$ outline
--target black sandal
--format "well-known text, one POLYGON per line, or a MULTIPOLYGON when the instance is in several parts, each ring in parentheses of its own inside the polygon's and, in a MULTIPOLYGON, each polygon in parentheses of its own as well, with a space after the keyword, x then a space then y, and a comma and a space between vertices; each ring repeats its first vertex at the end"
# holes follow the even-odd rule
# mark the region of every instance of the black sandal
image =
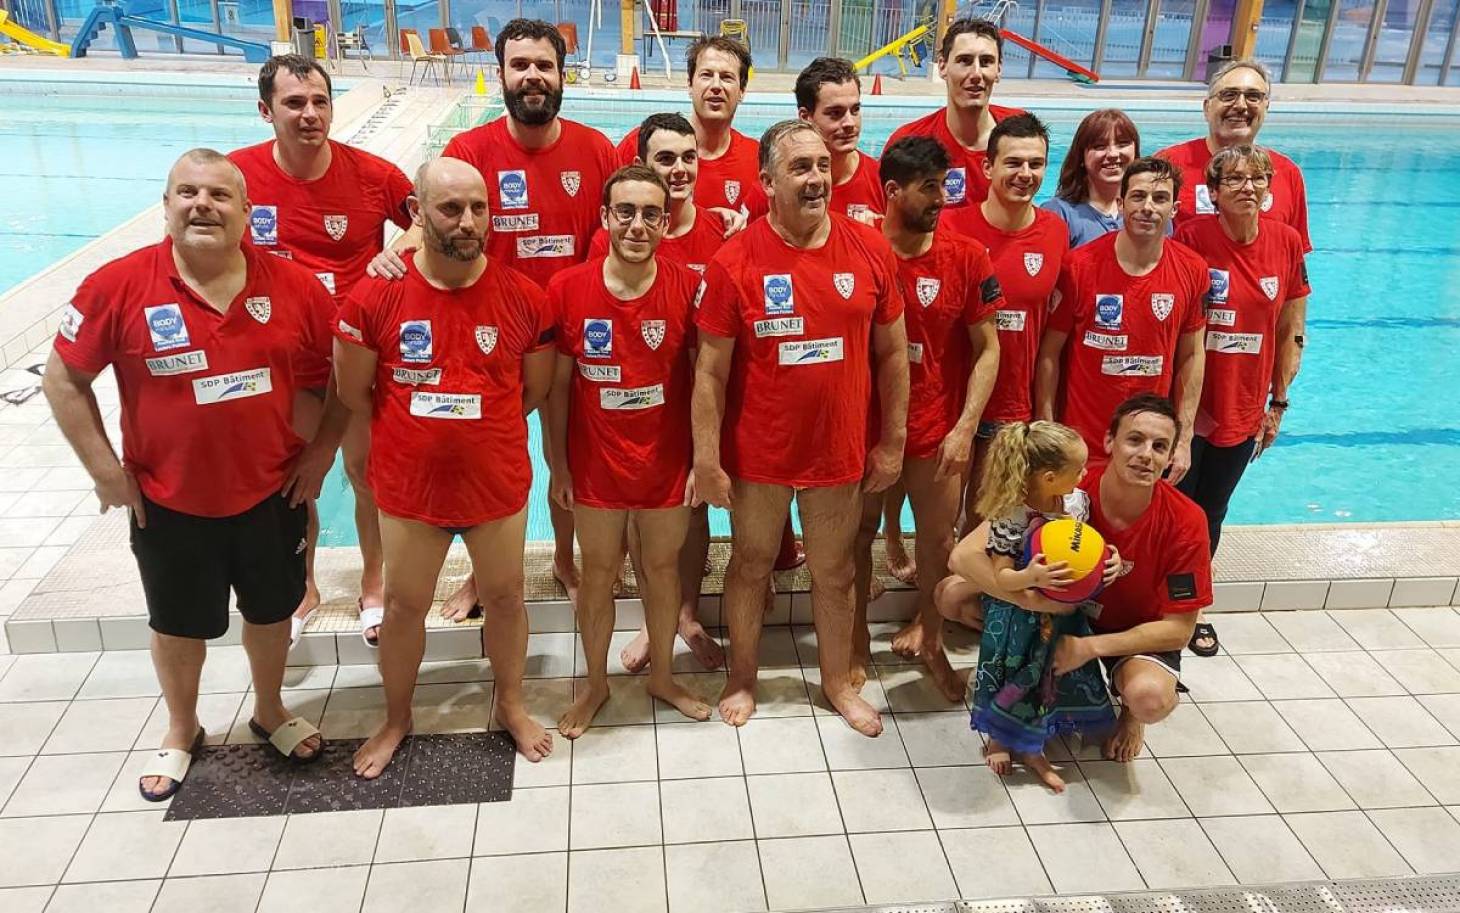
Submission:
POLYGON ((1187 648, 1195 655, 1208 658, 1217 655, 1220 645, 1216 631, 1213 625, 1209 623, 1201 622, 1195 625, 1194 631, 1187 648), (1210 646, 1199 646, 1197 642, 1203 640, 1210 641, 1210 646))

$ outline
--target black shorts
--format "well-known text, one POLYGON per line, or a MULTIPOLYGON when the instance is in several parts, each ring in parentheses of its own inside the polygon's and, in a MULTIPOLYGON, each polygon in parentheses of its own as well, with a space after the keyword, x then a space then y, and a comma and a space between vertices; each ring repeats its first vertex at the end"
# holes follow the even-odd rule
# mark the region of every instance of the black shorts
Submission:
POLYGON ((1100 657, 1112 693, 1119 697, 1119 692, 1115 680, 1115 670, 1125 662, 1135 660, 1152 662, 1164 668, 1176 678, 1178 692, 1185 692, 1186 688, 1180 682, 1181 650, 1138 654, 1128 656, 1100 657))
POLYGON ((199 517, 170 510, 144 498, 147 524, 144 529, 131 522, 131 545, 141 573, 151 629, 165 635, 201 639, 219 638, 228 630, 229 589, 236 592, 239 612, 247 622, 260 625, 274 624, 291 617, 305 593, 308 511, 304 504, 294 508, 280 495, 272 495, 244 513, 224 518, 199 517))

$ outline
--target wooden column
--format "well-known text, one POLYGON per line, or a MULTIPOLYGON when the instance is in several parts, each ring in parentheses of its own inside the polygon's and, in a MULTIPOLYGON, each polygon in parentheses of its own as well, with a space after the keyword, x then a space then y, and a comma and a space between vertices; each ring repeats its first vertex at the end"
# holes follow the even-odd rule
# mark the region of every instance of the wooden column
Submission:
POLYGON ((1234 59, 1251 58, 1254 54, 1259 24, 1263 9, 1263 0, 1238 0, 1233 16, 1231 45, 1234 59))
POLYGON ((620 4, 621 18, 621 30, 620 53, 626 55, 631 55, 635 53, 634 40, 636 0, 621 0, 620 4))
POLYGON ((275 38, 279 41, 292 41, 292 0, 273 0, 273 9, 276 28, 275 38))

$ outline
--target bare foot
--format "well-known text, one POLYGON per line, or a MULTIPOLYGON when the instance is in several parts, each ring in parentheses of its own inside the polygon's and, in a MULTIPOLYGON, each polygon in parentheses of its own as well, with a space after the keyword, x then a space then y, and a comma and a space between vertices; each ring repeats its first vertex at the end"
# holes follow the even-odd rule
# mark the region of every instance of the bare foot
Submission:
POLYGON ((940 693, 950 702, 958 702, 962 700, 967 687, 964 681, 952 667, 941 645, 931 646, 923 650, 921 658, 927 672, 940 693))
POLYGON ((558 730, 565 738, 576 739, 589 729, 597 712, 611 694, 606 682, 600 685, 586 684, 582 692, 558 722, 558 730))
POLYGON ((718 710, 723 721, 732 726, 739 727, 744 725, 756 711, 753 685, 748 686, 730 678, 722 692, 718 705, 718 710))
POLYGON ((1022 754, 1019 759, 1026 766, 1055 794, 1062 794, 1065 790, 1065 783, 1052 766, 1044 754, 1022 754))
POLYGON ((521 706, 504 706, 499 703, 494 716, 497 723, 505 729, 513 739, 520 754, 534 764, 551 754, 553 747, 552 736, 546 729, 531 718, 521 706))
POLYGON ((365 779, 374 779, 380 776, 388 767, 402 741, 410 734, 411 722, 408 718, 402 726, 392 726, 388 721, 366 742, 354 753, 353 768, 356 775, 365 779))
POLYGON ((553 576, 564 589, 571 604, 576 607, 580 582, 580 575, 575 565, 570 562, 565 566, 555 559, 553 566, 553 576))
POLYGON ((1128 709, 1122 709, 1115 732, 1104 742, 1103 753, 1105 758, 1121 762, 1130 762, 1138 756, 1143 746, 1144 724, 1140 723, 1128 709))
POLYGON ((868 591, 868 603, 873 602, 880 598, 886 591, 886 586, 878 576, 874 574, 870 579, 868 591))
POLYGON ((902 582, 911 585, 915 585, 917 577, 916 564, 912 557, 907 554, 901 536, 887 538, 885 543, 887 570, 892 576, 902 582))
POLYGON ((620 656, 621 661, 626 670, 631 673, 639 673, 649 666, 650 660, 648 637, 646 629, 641 627, 637 634, 622 650, 620 656))
POLYGON ((915 618, 895 634, 892 640, 891 648, 894 653, 905 658, 917 658, 923 649, 924 631, 921 618, 915 618))
POLYGON ((850 687, 839 694, 834 695, 823 691, 824 696, 851 727, 863 735, 874 738, 882 733, 883 725, 878 711, 850 687))
POLYGON ((1012 771, 1012 764, 1010 752, 1005 746, 991 738, 984 747, 984 758, 989 769, 999 776, 1006 776, 1012 771))
POLYGON ((442 616, 454 622, 459 622, 468 619, 477 603, 478 597, 476 585, 473 577, 469 576, 461 585, 443 604, 440 611, 442 616))
POLYGON ((306 591, 299 605, 293 614, 295 618, 305 618, 319 607, 321 598, 318 588, 312 580, 306 582, 306 591))
MULTIPOLYGON (((181 730, 169 730, 160 744, 159 749, 177 749, 187 751, 192 751, 200 727, 196 717, 191 725, 181 730)), ((142 790, 153 796, 159 795, 171 788, 173 782, 171 778, 160 776, 139 777, 139 784, 142 790)))
POLYGON ((719 643, 712 638, 699 621, 691 616, 687 618, 681 616, 678 628, 678 633, 688 646, 698 663, 706 670, 714 670, 724 665, 725 659, 724 653, 719 643))
POLYGON ((646 690, 651 696, 674 706, 682 715, 697 721, 704 721, 709 719, 711 708, 684 688, 676 683, 669 676, 665 675, 666 682, 658 682, 651 678, 646 690))
POLYGON ((852 689, 859 694, 864 687, 868 677, 867 662, 864 658, 854 656, 849 669, 849 683, 852 689))

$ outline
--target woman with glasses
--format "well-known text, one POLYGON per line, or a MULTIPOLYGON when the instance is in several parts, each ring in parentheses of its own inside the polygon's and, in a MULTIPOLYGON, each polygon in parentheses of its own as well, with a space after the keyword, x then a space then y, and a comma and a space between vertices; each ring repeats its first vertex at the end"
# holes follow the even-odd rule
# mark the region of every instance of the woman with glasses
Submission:
MULTIPOLYGON (((1264 217, 1275 179, 1273 154, 1246 144, 1220 149, 1207 165, 1203 189, 1212 201, 1216 213, 1188 219, 1176 231, 1176 240, 1195 250, 1207 261, 1211 282, 1206 304, 1205 373, 1192 446, 1190 469, 1176 487, 1199 504, 1206 514, 1212 551, 1216 551, 1228 503, 1248 464, 1259 457, 1275 440, 1289 405, 1288 391, 1299 368, 1309 290, 1302 239, 1292 227, 1264 217)), ((1199 618, 1189 648, 1200 656, 1214 655, 1219 647, 1213 626, 1199 618)))
POLYGON ((1068 229, 1070 249, 1076 248, 1122 226, 1119 201, 1121 179, 1127 166, 1140 156, 1140 138, 1135 124, 1124 112, 1117 109, 1101 109, 1088 114, 1079 124, 1062 166, 1055 196, 1043 204, 1043 208, 1060 215, 1068 229))

